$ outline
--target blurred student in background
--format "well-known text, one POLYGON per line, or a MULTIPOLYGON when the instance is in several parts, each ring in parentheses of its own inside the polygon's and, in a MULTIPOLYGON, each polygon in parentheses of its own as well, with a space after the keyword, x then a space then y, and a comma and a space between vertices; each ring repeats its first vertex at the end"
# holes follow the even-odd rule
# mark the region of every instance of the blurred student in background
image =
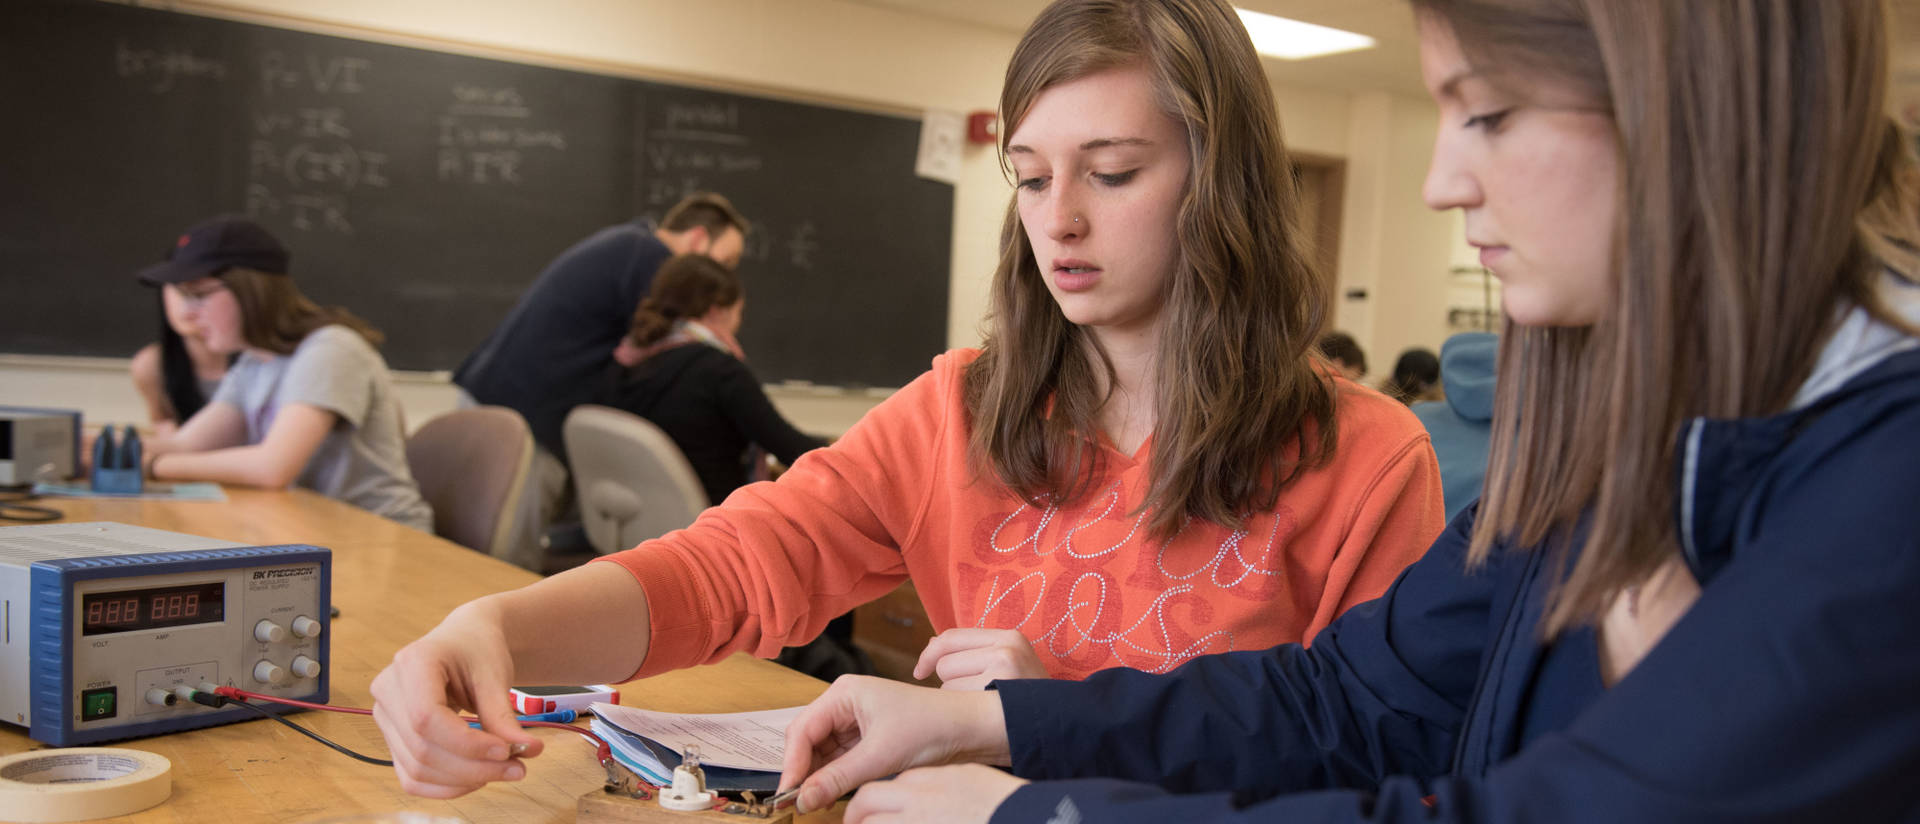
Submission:
POLYGON ((1443 344, 1440 358, 1444 400, 1416 402, 1410 409, 1428 431, 1438 461, 1445 492, 1447 516, 1450 521, 1479 496, 1486 472, 1495 396, 1496 358, 1498 335, 1482 332, 1467 332, 1454 335, 1443 344))
POLYGON ((660 267, 647 298, 638 305, 629 334, 623 339, 593 402, 631 412, 657 424, 678 446, 698 475, 710 503, 717 503, 748 482, 764 455, 769 453, 788 466, 822 442, 795 429, 775 408, 742 357, 736 337, 746 305, 740 279, 731 269, 706 256, 689 254, 674 257, 660 267))
MULTIPOLYGON (((634 313, 632 330, 622 341, 594 402, 634 413, 651 421, 671 438, 693 467, 711 504, 717 504, 751 480, 765 480, 765 458, 769 453, 787 467, 823 442, 799 431, 778 412, 745 362, 737 340, 746 305, 742 284, 733 270, 706 256, 690 254, 675 256, 659 267, 649 294, 634 313)), ((850 613, 835 619, 811 643, 791 645, 775 660, 828 681, 841 674, 873 671, 853 642, 853 621, 850 613)))
POLYGON ((629 331, 632 311, 647 295, 657 268, 675 254, 704 254, 730 269, 737 266, 744 251, 749 224, 725 197, 710 193, 695 193, 671 208, 657 225, 646 218, 602 229, 561 253, 539 274, 498 327, 456 369, 453 380, 461 391, 463 405, 484 404, 513 408, 527 421, 537 446, 518 523, 522 524, 516 557, 532 558, 544 530, 571 509, 571 489, 562 431, 565 416, 575 407, 592 400, 618 343, 629 331))
POLYGON ((1380 391, 1402 403, 1410 405, 1417 402, 1440 399, 1441 393, 1441 365, 1439 359, 1431 350, 1415 347, 1404 351, 1398 358, 1388 379, 1381 384, 1380 391))
POLYGON ((146 407, 152 432, 161 436, 171 435, 181 423, 196 414, 211 397, 230 366, 233 358, 213 352, 206 347, 199 330, 193 323, 181 298, 173 291, 158 287, 156 297, 159 308, 159 340, 138 350, 130 365, 131 378, 146 407))
POLYGON ((291 280, 288 251, 267 230, 241 217, 220 217, 198 224, 181 235, 169 259, 139 272, 140 282, 166 290, 200 334, 208 350, 222 357, 237 356, 212 399, 170 436, 151 439, 145 448, 146 475, 161 480, 211 481, 275 489, 298 485, 424 531, 432 531, 432 515, 408 469, 400 412, 385 362, 376 347, 381 335, 343 308, 318 306, 301 294, 291 280))
POLYGON ((1318 346, 1321 353, 1336 367, 1343 377, 1357 384, 1367 375, 1367 362, 1364 352, 1352 336, 1346 333, 1335 331, 1322 337, 1318 346))

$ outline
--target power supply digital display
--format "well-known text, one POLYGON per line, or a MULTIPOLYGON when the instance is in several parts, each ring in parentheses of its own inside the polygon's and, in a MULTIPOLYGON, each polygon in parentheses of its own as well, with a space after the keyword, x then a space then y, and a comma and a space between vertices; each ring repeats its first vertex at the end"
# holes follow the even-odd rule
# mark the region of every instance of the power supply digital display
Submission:
POLYGON ((225 611, 225 582, 218 581, 210 583, 84 594, 82 601, 82 635, 156 629, 223 621, 225 611))

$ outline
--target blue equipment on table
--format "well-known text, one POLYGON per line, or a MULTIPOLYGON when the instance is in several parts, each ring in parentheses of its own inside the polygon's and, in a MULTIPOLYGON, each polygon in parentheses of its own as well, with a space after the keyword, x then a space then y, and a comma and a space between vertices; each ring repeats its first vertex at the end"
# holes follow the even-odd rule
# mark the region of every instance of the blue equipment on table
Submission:
POLYGON ((103 428, 94 443, 92 459, 91 478, 92 488, 96 493, 137 494, 144 489, 142 443, 132 425, 123 426, 121 438, 116 442, 112 426, 103 428))
POLYGON ((253 546, 115 523, 96 522, 0 527, 0 600, 8 604, 7 632, 0 634, 0 721, 25 726, 31 739, 63 747, 199 728, 259 717, 238 707, 212 708, 190 701, 191 694, 231 685, 278 697, 324 703, 329 694, 331 551, 307 545, 253 546))

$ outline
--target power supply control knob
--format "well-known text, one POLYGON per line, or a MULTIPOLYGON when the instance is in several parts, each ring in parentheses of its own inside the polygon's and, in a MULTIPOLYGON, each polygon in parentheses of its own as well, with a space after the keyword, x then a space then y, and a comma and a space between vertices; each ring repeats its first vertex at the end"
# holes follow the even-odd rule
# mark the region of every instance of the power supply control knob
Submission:
POLYGON ((291 626, 295 635, 304 639, 310 639, 319 636, 322 631, 322 625, 316 620, 310 617, 302 615, 294 619, 291 626))
POLYGON ((278 685, 284 681, 287 674, 285 669, 267 660, 261 660, 254 666, 252 674, 255 681, 266 685, 278 685))
POLYGON ((286 628, 269 620, 261 620, 256 625, 253 633, 256 640, 265 643, 277 643, 285 641, 287 637, 286 628))
POLYGON ((321 665, 316 661, 304 655, 298 655, 292 661, 289 667, 295 676, 303 679, 316 677, 321 672, 321 665))

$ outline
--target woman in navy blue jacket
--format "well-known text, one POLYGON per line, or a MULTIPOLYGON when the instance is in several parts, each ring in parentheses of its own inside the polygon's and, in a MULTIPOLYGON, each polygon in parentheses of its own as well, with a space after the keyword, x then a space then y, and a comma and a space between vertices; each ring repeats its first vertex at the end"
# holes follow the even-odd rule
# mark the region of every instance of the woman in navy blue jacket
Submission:
MULTIPOLYGON (((1505 314, 1490 467, 1483 495, 1381 599, 1356 607, 1305 646, 1202 657, 1165 676, 1110 669, 1081 682, 999 681, 986 693, 940 692, 867 679, 842 679, 789 728, 785 780, 810 810, 869 780, 847 811, 848 822, 1415 821, 1915 821, 1920 811, 1920 548, 1920 212, 1913 160, 1884 112, 1888 22, 1880 3, 1783 0, 1416 0, 1423 72, 1441 116, 1425 197, 1433 207, 1463 209, 1467 236, 1502 283, 1505 314)), ((1211 13, 1212 0, 1060 0, 1034 26, 1062 42, 1022 45, 1015 56, 1072 51, 1075 21, 1116 4, 1139 19, 1211 13)), ((1061 84, 1087 66, 1063 58, 1061 84)))

